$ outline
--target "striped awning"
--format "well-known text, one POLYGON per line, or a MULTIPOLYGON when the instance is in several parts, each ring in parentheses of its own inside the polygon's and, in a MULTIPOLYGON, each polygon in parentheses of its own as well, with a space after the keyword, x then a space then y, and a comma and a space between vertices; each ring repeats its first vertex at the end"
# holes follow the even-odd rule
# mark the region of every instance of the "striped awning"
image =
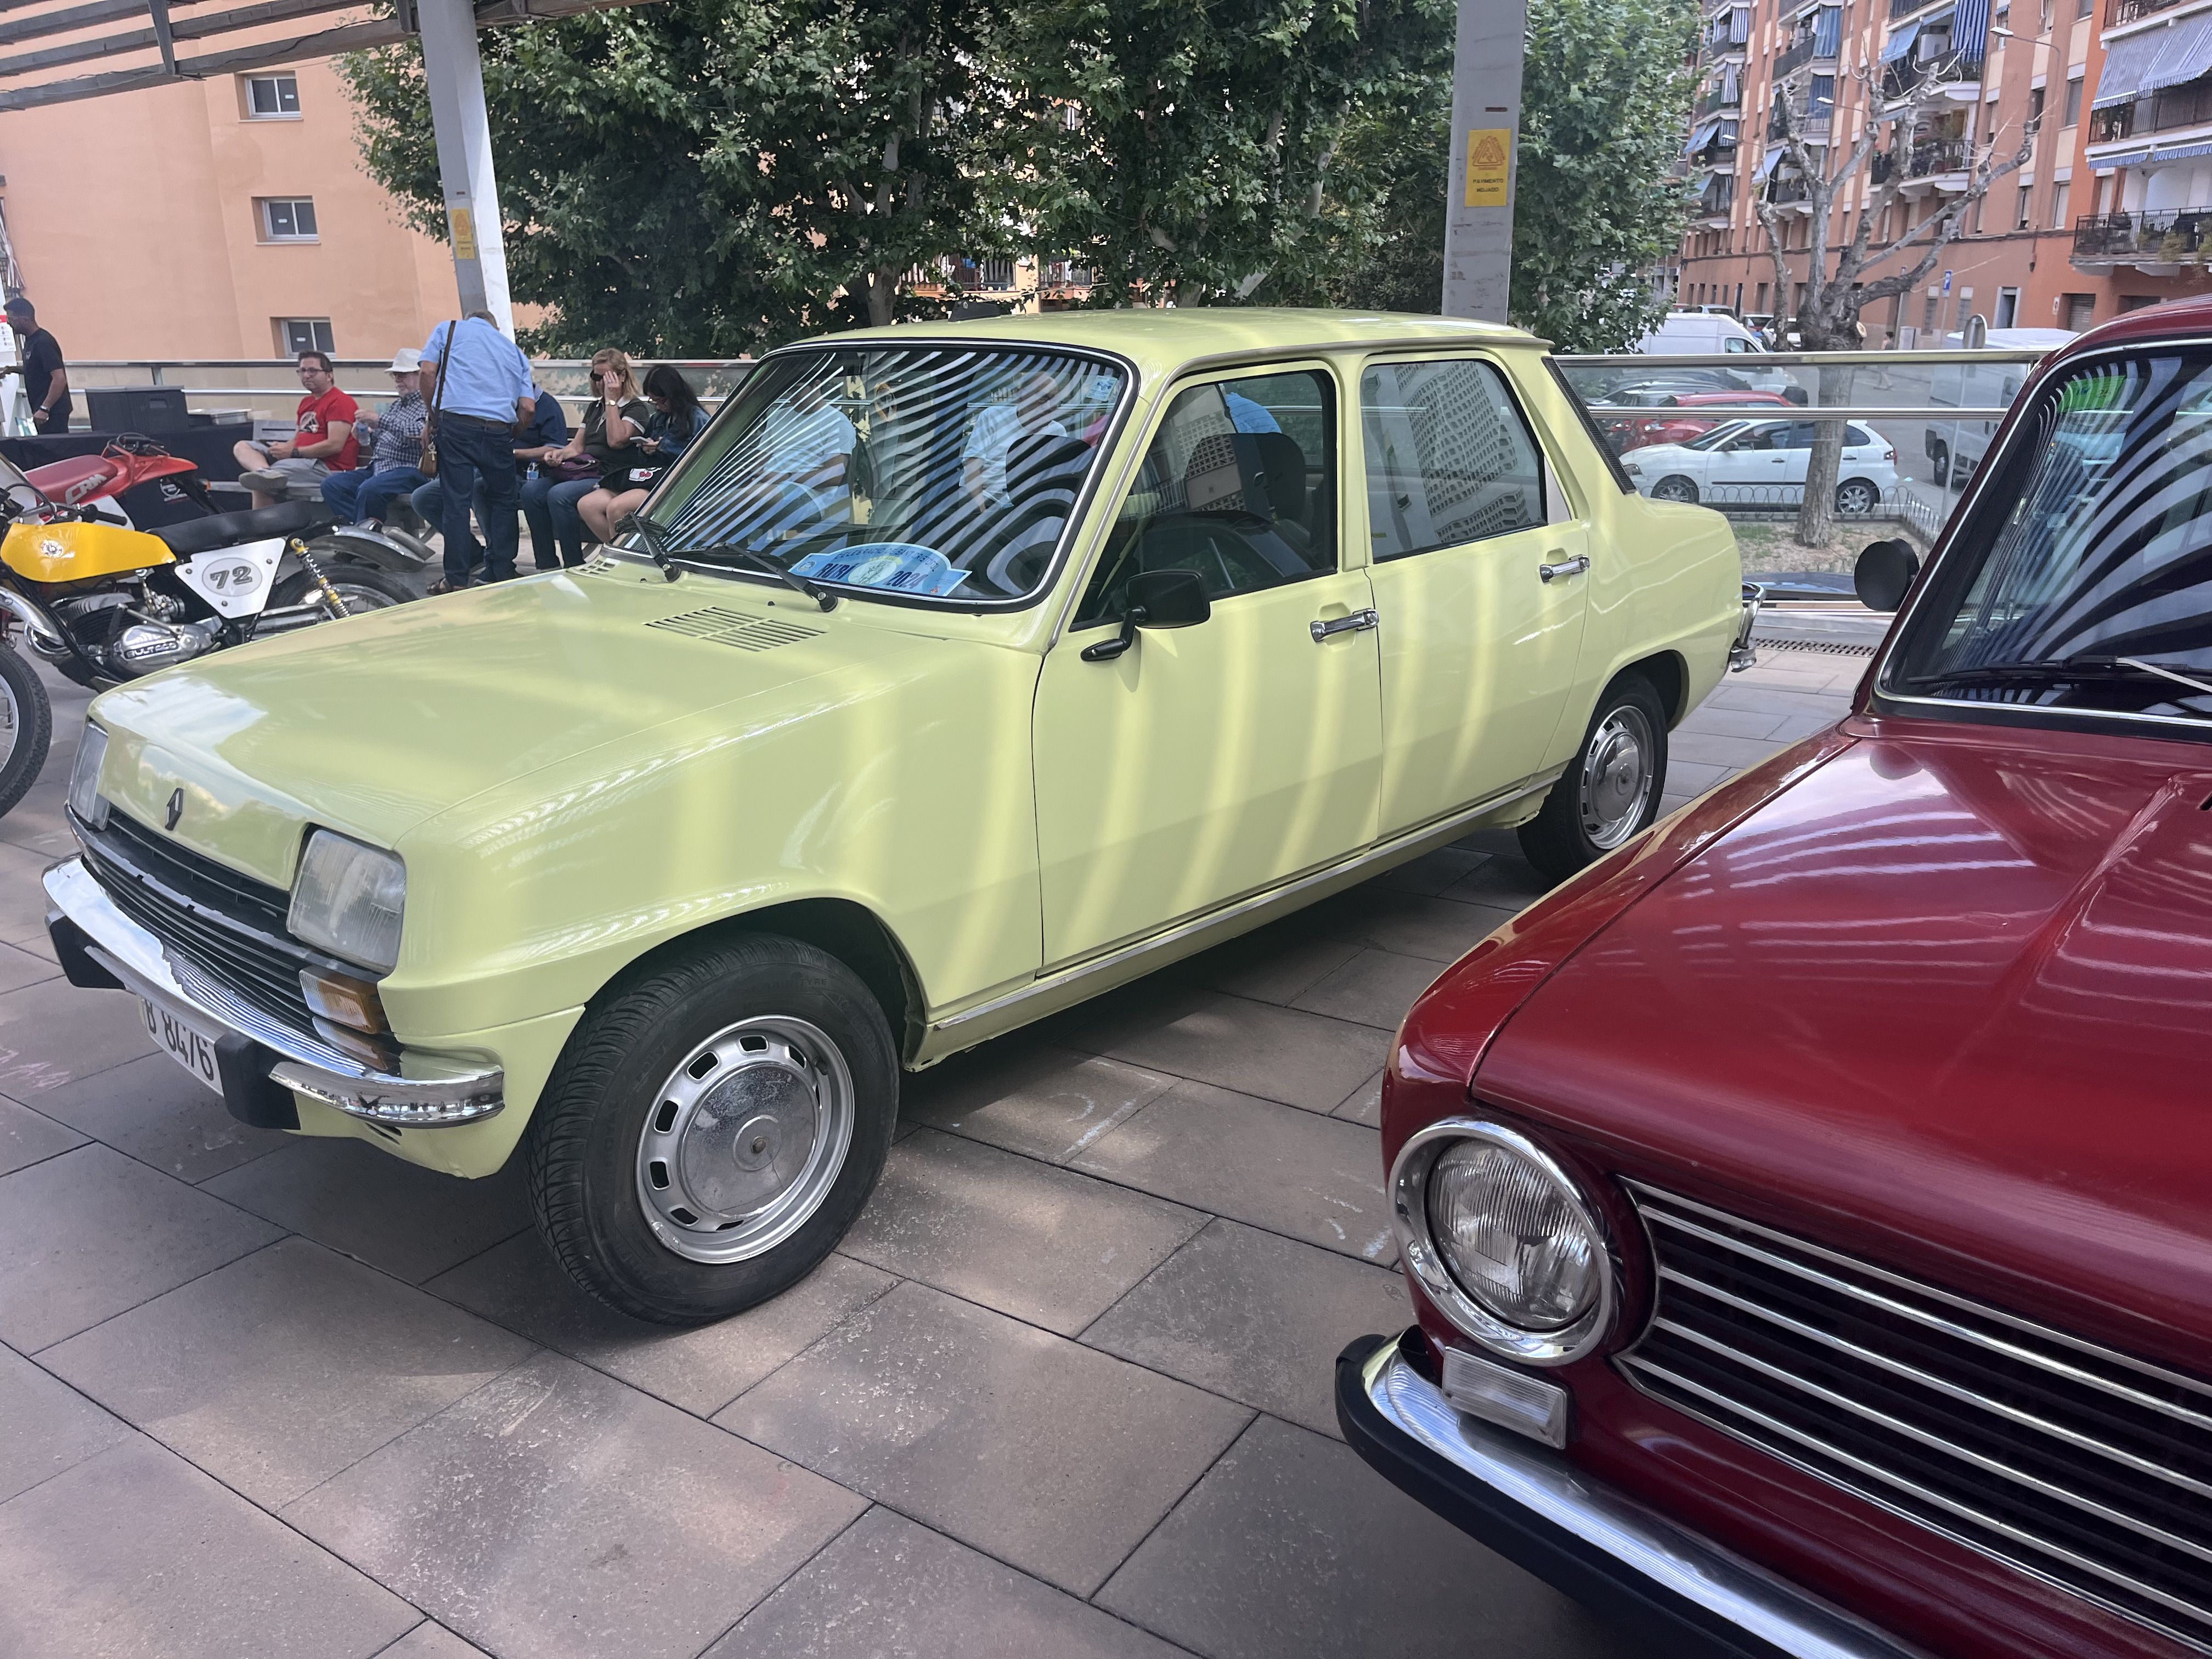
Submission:
POLYGON ((2139 164, 2149 159, 2152 153, 2150 147, 2143 146, 2117 154, 2090 158, 2089 164, 2093 169, 2114 169, 2139 164))
POLYGON ((2171 147, 2160 147, 2154 151, 2149 159, 2158 162, 2175 161, 2212 155, 2212 142, 2201 142, 2171 147))
POLYGON ((1774 144, 1768 147, 1761 161, 1753 176, 1754 182, 1761 182, 1767 179, 1785 154, 1786 145, 1774 144))
POLYGON ((1694 154, 1707 147, 1719 129, 1720 121, 1717 117, 1703 122, 1692 131, 1686 146, 1685 154, 1694 154))
POLYGON ((1881 52, 1881 61, 1885 64, 1895 63, 1905 58, 1912 50, 1922 24, 1917 20, 1907 23, 1892 32, 1881 52))
POLYGON ((2212 14, 2200 13, 2183 18, 2167 27, 2124 38, 2110 45, 2091 107, 2100 109, 2131 103, 2157 90, 2195 81, 2212 70, 2212 14))

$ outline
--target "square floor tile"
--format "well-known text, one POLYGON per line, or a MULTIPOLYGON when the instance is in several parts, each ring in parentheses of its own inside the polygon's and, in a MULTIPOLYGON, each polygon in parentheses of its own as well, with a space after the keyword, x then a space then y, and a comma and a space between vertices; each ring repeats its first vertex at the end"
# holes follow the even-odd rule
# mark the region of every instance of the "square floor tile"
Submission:
POLYGON ((1157 1638, 881 1506, 876 1506, 751 1613, 702 1659, 1173 1659, 1177 1651, 1157 1638))
POLYGON ((1360 1334, 1398 1333, 1413 1321, 1409 1300, 1398 1273, 1218 1218, 1083 1333, 1084 1343, 1329 1435, 1337 1435, 1334 1401, 1334 1358, 1347 1342, 1360 1334))
POLYGON ((1520 854, 1516 838, 1513 853, 1493 855, 1447 890, 1443 896, 1464 902, 1484 904, 1517 911, 1543 896, 1553 884, 1520 854))
POLYGON ((417 1611, 152 1441, 135 1436, 0 1506, 0 1654, 64 1659, 370 1659, 421 1620, 417 1611))
POLYGON ((530 1356, 534 1346, 518 1336, 304 1239, 293 1237, 234 1262, 46 1351, 40 1363, 258 1504, 276 1509, 530 1356))
POLYGON ((858 1259, 1065 1334, 1074 1335, 1197 1231, 1206 1217, 1178 1206, 971 1141, 926 1128, 893 1149, 878 1187, 839 1249, 858 1259))
POLYGON ((376 1656, 376 1659, 483 1659, 483 1651, 432 1621, 424 1620, 401 1639, 376 1656))
POLYGON ((84 1143, 86 1138, 52 1118, 0 1097, 0 1176, 58 1155, 84 1143))
POLYGON ((0 1178, 0 1338, 24 1352, 35 1352, 271 1242, 279 1229, 95 1142, 0 1178))
POLYGON ((34 1105, 45 1091, 154 1051, 137 1000, 117 992, 83 990, 55 977, 0 994, 0 1093, 34 1105))
POLYGON ((0 992, 10 991, 59 976, 61 969, 49 957, 35 953, 30 949, 13 945, 0 945, 0 992))
POLYGON ((862 1511, 863 1500, 672 1407, 565 1358, 548 1354, 495 1380, 286 1508, 283 1518, 393 1589, 464 1638, 499 1654, 691 1659, 862 1511))
POLYGON ((1321 921, 1338 939, 1404 956, 1423 957, 1439 967, 1457 959, 1523 907, 1512 899, 1501 897, 1498 902, 1467 902, 1447 897, 1429 897, 1369 886, 1323 902, 1315 908, 1321 921))
POLYGON ((1079 1595, 1094 1590, 1237 1434, 1249 1416, 1243 1408, 923 1285, 900 1285, 719 1415, 717 1423, 1079 1595))
POLYGON ((1438 976, 1438 964, 1432 960, 1371 949, 1361 949, 1342 966, 1301 994, 1293 1003, 1297 1008, 1395 1031, 1415 999, 1438 976))
POLYGON ((1641 1659, 1649 1645, 1639 1633, 1607 1626, 1394 1488, 1341 1443, 1263 1415, 1095 1597, 1096 1602, 1211 1659, 1279 1659, 1285 1655, 1389 1655, 1394 1659, 1641 1659))
POLYGON ((901 1104, 902 1117, 1030 1156, 1061 1164, 1175 1084, 1176 1078, 1115 1060, 1013 1039, 951 1060, 904 1080, 901 1104))
POLYGON ((1188 963, 1190 981, 1206 988, 1263 1002, 1288 1006, 1301 993, 1337 969, 1355 952, 1356 948, 1316 933, 1305 917, 1294 915, 1202 953, 1188 963))
POLYGON ((1331 1113, 1332 1116, 1362 1124, 1370 1127, 1379 1127, 1381 1110, 1381 1097, 1383 1073, 1379 1072, 1347 1097, 1331 1113))
POLYGON ((7 1349, 0 1347, 0 1503, 128 1437, 131 1431, 113 1416, 37 1365, 7 1349))
POLYGON ((1075 1167, 1187 1205, 1383 1265, 1395 1259, 1384 1198, 1379 1135, 1374 1129, 1200 1084, 1184 1084, 1145 1109, 1083 1154, 1075 1167))
POLYGON ((632 1319, 590 1297, 568 1278, 533 1231, 516 1237, 429 1282, 424 1288, 697 1415, 710 1415, 893 1284, 892 1276, 841 1255, 831 1255, 798 1285, 766 1304, 708 1325, 681 1329, 632 1319))
POLYGON ((1194 989, 1157 1005, 1107 1019, 1089 1029, 1080 1044, 1119 1060, 1325 1114, 1386 1059, 1389 1036, 1370 1027, 1237 997, 1194 989))
POLYGON ((197 1182, 285 1145, 289 1137, 278 1131, 249 1127, 232 1116, 222 1100, 166 1055, 153 1054, 36 1095, 38 1110, 182 1180, 197 1182))
POLYGON ((1454 845, 1435 850, 1374 878, 1371 884, 1380 888, 1424 896, 1437 896, 1473 874, 1488 860, 1486 854, 1454 845))
POLYGON ((202 1188, 410 1282, 420 1283, 532 1225, 521 1164, 517 1158, 495 1176, 470 1181, 409 1164, 367 1144, 349 1139, 289 1137, 290 1145, 210 1179, 202 1188))

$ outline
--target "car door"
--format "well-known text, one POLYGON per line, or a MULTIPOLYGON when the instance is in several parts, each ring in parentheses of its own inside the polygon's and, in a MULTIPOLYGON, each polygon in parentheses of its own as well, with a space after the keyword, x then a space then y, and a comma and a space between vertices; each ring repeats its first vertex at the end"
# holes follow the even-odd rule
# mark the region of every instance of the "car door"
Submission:
POLYGON ((1381 829, 1387 837, 1508 789, 1540 771, 1577 670, 1590 560, 1603 555, 1546 465, 1543 449, 1504 368, 1480 356, 1371 362, 1363 371, 1360 392, 1370 580, 1379 624, 1384 745, 1381 829))
POLYGON ((1773 439, 1778 466, 1778 477, 1786 492, 1780 499, 1787 504, 1796 505, 1802 502, 1816 425, 1806 421, 1779 423, 1773 428, 1773 439))
POLYGON ((1777 430, 1788 423, 1764 422, 1750 426, 1723 441, 1711 451, 1706 495, 1711 501, 1736 504, 1781 504, 1787 457, 1776 447, 1777 430))
POLYGON ((1327 368, 1304 366, 1213 378, 1180 387, 1154 430, 1065 631, 1046 656, 1033 717, 1045 959, 1048 967, 1079 959, 1221 906, 1358 850, 1374 839, 1382 742, 1373 600, 1364 572, 1340 559, 1337 388, 1327 368), (1118 636, 1130 576, 1165 568, 1197 570, 1211 602, 1211 616, 1194 627, 1135 629, 1133 645, 1116 656, 1086 661, 1084 651, 1118 636))

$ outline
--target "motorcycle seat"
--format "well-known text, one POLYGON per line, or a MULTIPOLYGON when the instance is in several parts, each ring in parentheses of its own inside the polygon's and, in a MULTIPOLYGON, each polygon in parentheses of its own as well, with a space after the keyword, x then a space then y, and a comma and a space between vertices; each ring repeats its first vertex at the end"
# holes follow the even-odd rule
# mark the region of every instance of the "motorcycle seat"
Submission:
POLYGON ((296 534, 323 528, 335 521, 326 504, 312 501, 289 501, 263 508, 213 515, 152 528, 148 532, 165 543, 173 553, 181 557, 253 541, 296 534))

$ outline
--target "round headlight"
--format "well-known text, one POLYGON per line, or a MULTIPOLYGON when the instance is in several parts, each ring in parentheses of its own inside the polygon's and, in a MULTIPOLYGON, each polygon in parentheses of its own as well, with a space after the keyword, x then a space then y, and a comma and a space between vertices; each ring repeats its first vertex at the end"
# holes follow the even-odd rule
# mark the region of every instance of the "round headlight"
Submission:
POLYGON ((1421 1130, 1401 1150, 1392 1176, 1394 1219, 1406 1261, 1437 1306, 1463 1332, 1492 1351, 1529 1364, 1562 1364, 1590 1352, 1610 1329, 1616 1299, 1614 1264, 1600 1215, 1558 1163, 1524 1134, 1498 1123, 1454 1118, 1421 1130))

